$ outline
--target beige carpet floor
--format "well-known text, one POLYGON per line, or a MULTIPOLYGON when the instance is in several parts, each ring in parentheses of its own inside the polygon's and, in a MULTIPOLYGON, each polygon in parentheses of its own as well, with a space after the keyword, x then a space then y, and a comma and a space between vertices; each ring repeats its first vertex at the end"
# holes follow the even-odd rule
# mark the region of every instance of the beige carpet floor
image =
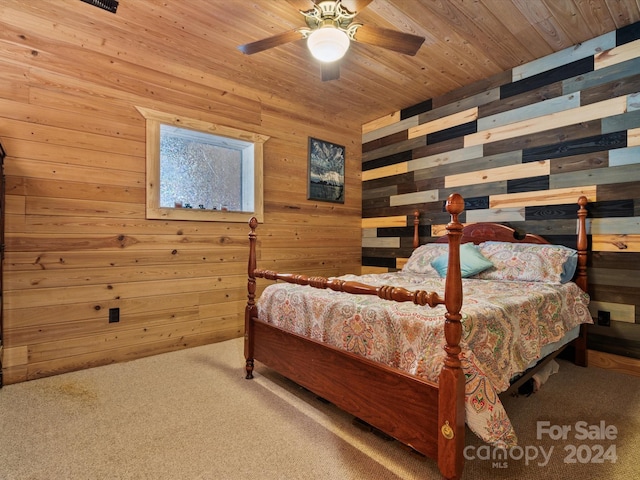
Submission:
MULTIPOLYGON (((242 340, 235 340, 13 385, 0 389, 0 480, 152 479, 157 480, 270 479, 439 479, 436 463, 412 452, 401 445, 359 428, 351 417, 259 364, 253 381, 244 380, 242 340)), ((561 360, 559 374, 553 375, 540 391, 530 396, 508 397, 503 400, 519 435, 521 448, 503 459, 490 459, 494 452, 469 433, 464 479, 638 479, 640 452, 640 379, 594 368, 584 369, 561 360), (548 422, 551 434, 564 426, 571 428, 564 439, 551 439, 547 433, 538 437, 537 422, 548 422), (584 431, 600 438, 580 439, 584 431)))

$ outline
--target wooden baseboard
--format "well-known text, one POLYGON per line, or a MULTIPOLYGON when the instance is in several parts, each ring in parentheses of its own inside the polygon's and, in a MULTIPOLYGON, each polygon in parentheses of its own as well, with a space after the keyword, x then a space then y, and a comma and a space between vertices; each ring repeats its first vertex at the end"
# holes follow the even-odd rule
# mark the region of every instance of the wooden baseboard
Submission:
POLYGON ((588 350, 588 363, 589 367, 594 367, 612 370, 629 375, 640 377, 640 360, 638 359, 632 358, 594 350, 588 350))

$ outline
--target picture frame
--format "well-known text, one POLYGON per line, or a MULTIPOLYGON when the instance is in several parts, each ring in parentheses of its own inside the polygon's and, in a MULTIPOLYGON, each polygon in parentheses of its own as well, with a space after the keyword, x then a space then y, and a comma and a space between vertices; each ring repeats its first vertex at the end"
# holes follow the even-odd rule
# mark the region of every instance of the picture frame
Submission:
POLYGON ((308 199, 336 203, 344 203, 345 195, 345 147, 335 143, 311 137, 309 137, 308 144, 308 199))

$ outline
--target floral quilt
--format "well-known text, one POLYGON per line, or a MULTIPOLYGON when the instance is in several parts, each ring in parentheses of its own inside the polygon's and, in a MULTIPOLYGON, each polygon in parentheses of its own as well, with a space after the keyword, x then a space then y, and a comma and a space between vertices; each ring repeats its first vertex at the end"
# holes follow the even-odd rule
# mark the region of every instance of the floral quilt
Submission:
MULTIPOLYGON (((574 283, 557 284, 469 279, 463 279, 463 289, 461 359, 466 381, 466 421, 473 432, 492 445, 508 447, 517 444, 517 437, 498 395, 509 387, 510 380, 539 358, 543 346, 558 341, 570 330, 582 323, 593 323, 588 308, 588 296, 574 283)), ((390 366, 437 383, 444 356, 444 305, 433 308, 384 300, 368 295, 354 295, 285 283, 278 283, 266 287, 257 304, 260 319, 279 327, 390 366)), ((347 275, 340 278, 376 286, 391 285, 413 290, 444 292, 444 279, 403 271, 399 272, 358 276, 347 275)))

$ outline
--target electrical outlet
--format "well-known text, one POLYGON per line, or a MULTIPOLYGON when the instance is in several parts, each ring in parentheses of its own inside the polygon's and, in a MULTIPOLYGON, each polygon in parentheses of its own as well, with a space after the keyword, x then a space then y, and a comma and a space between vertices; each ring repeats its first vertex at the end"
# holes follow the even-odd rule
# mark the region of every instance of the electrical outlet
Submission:
POLYGON ((610 327, 611 315, 609 311, 606 311, 598 310, 597 324, 601 326, 605 326, 610 327))
POLYGON ((115 323, 119 322, 119 318, 120 314, 119 308, 110 308, 109 311, 109 323, 115 323))

